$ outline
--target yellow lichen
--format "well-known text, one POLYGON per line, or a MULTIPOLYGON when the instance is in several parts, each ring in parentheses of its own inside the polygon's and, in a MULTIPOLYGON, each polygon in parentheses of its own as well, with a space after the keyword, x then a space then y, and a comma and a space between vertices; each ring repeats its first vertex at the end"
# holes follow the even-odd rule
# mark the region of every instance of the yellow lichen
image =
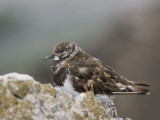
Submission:
POLYGON ((76 120, 83 120, 83 117, 82 116, 75 112, 73 112, 74 118, 76 120))
POLYGON ((21 98, 21 99, 26 95, 29 90, 28 85, 26 82, 22 81, 9 81, 8 83, 8 87, 12 93, 13 94, 17 97, 21 98))
POLYGON ((56 91, 51 84, 44 84, 44 93, 48 93, 54 96, 55 98, 56 94, 56 91))
POLYGON ((86 105, 84 106, 90 110, 88 111, 90 111, 94 114, 95 118, 95 120, 99 120, 100 117, 103 118, 107 117, 105 116, 105 112, 102 106, 101 107, 101 103, 100 103, 94 99, 94 93, 91 91, 88 92, 86 92, 86 96, 83 101, 83 103, 86 105))
POLYGON ((41 88, 41 85, 39 84, 35 84, 34 86, 37 92, 40 92, 41 88))

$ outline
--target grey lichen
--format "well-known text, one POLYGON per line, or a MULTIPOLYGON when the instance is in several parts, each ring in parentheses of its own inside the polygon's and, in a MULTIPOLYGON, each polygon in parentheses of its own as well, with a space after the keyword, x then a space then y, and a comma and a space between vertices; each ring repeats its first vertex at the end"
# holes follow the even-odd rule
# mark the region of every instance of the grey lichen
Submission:
POLYGON ((1 76, 0 77, 0 119, 3 120, 117 120, 120 118, 114 118, 111 116, 107 116, 106 111, 102 105, 101 104, 101 103, 94 99, 94 95, 93 92, 90 92, 82 93, 78 96, 74 98, 68 93, 63 92, 56 89, 50 84, 42 84, 38 82, 35 81, 31 76, 22 74, 15 73, 12 73, 1 76))

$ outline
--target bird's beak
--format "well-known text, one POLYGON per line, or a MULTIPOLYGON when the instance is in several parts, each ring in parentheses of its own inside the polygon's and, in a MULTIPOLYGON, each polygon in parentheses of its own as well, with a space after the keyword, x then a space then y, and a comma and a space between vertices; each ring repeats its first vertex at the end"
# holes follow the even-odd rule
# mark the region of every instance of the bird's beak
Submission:
POLYGON ((55 56, 56 55, 53 54, 49 55, 43 58, 43 60, 47 60, 55 57, 55 56))

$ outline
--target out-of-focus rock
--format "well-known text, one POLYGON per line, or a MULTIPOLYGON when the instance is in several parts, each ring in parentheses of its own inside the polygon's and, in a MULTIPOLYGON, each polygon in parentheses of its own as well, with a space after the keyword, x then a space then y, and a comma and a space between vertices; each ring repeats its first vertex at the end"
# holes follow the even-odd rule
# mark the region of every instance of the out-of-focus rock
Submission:
POLYGON ((101 104, 101 103, 94 99, 94 95, 93 92, 90 92, 82 93, 78 96, 74 98, 69 94, 61 91, 56 90, 51 84, 42 84, 34 80, 31 76, 22 74, 14 73, 10 73, 0 77, 0 119, 3 120, 85 120, 120 120, 120 118, 114 118, 113 113, 117 111, 116 110, 114 111, 108 107, 109 110, 106 110, 101 104), (105 112, 108 111, 108 113, 105 112))

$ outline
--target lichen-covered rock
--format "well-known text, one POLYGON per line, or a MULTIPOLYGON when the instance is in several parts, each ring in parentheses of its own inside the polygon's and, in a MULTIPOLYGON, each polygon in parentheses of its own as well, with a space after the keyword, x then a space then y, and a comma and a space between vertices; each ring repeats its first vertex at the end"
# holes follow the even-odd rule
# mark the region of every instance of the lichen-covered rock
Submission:
POLYGON ((78 96, 74 98, 70 94, 57 90, 50 84, 42 84, 38 82, 35 81, 31 76, 22 74, 15 73, 12 73, 1 76, 0 77, 0 120, 111 120, 120 119, 118 118, 113 118, 112 116, 108 116, 106 115, 106 111, 102 105, 98 101, 94 99, 94 93, 90 92, 83 93, 78 96))

